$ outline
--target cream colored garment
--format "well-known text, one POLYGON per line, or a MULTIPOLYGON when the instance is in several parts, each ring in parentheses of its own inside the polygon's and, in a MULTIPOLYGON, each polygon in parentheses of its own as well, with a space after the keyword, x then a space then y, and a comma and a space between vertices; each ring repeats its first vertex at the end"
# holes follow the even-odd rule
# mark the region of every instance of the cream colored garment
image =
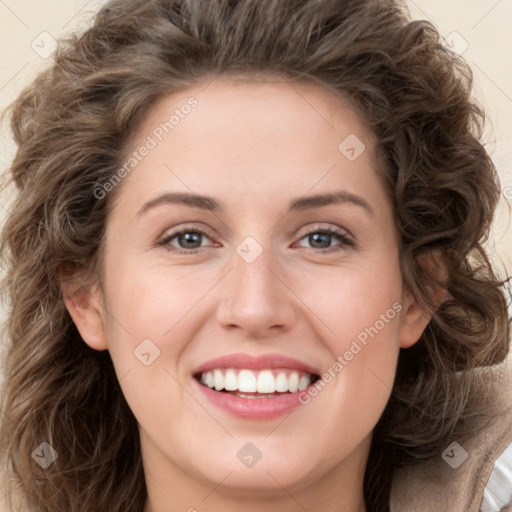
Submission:
MULTIPOLYGON (((512 356, 492 372, 496 382, 497 395, 493 405, 501 412, 487 427, 483 428, 473 437, 458 445, 450 446, 438 457, 426 463, 401 469, 395 475, 391 491, 390 512, 479 512, 484 492, 495 462, 498 457, 512 440, 512 356)), ((512 512, 511 506, 496 512, 512 512)))
POLYGON ((489 480, 485 489, 480 512, 494 512, 503 510, 503 508, 512 505, 512 443, 510 443, 503 453, 499 457, 495 463, 489 480))

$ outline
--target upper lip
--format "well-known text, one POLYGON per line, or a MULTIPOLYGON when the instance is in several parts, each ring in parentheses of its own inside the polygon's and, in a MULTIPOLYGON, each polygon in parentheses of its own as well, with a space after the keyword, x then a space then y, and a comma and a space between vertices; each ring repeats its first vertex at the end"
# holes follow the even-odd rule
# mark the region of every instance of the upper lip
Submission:
POLYGON ((230 368, 260 370, 278 368, 296 370, 300 370, 313 375, 319 375, 319 371, 311 366, 299 360, 286 356, 278 354, 268 354, 257 356, 252 356, 248 354, 240 353, 235 353, 207 361, 193 371, 194 375, 200 374, 207 371, 215 369, 230 368))

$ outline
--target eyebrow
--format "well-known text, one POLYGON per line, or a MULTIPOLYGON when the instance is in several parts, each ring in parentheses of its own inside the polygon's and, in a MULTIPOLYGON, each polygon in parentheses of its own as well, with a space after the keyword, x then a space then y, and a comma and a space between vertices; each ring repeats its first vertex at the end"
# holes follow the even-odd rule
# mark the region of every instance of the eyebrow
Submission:
MULTIPOLYGON (((375 212, 367 201, 359 196, 343 190, 339 190, 332 192, 319 194, 311 196, 295 199, 290 202, 288 212, 299 211, 336 204, 348 203, 362 208, 375 217, 375 212)), ((137 215, 141 215, 148 210, 164 204, 180 204, 209 211, 216 212, 222 211, 223 209, 220 203, 212 197, 190 193, 174 192, 167 192, 145 203, 139 211, 137 215)))

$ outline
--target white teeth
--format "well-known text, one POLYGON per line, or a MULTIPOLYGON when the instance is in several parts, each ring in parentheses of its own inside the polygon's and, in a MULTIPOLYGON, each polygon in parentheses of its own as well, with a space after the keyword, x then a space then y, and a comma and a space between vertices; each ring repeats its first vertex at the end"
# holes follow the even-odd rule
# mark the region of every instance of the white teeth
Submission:
POLYGON ((299 377, 297 372, 293 372, 290 376, 288 380, 288 383, 289 391, 293 393, 297 391, 299 387, 299 377))
POLYGON ((259 373, 257 383, 257 393, 275 393, 275 380, 270 370, 264 370, 259 373))
POLYGON ((293 393, 304 389, 311 384, 313 375, 296 371, 273 371, 269 369, 259 371, 255 371, 247 369, 238 370, 232 369, 216 369, 204 372, 200 376, 200 382, 208 387, 217 391, 225 390, 228 391, 239 391, 239 396, 244 396, 248 398, 252 395, 242 395, 245 393, 253 393, 266 394, 270 396, 279 396, 274 393, 292 392, 293 393))
POLYGON ((224 377, 221 371, 217 369, 215 370, 214 371, 214 385, 216 390, 220 390, 224 389, 224 377))
POLYGON ((311 382, 311 379, 306 375, 302 375, 299 380, 298 390, 301 391, 307 387, 311 382))
POLYGON ((245 370, 241 370, 238 376, 238 390, 244 392, 257 392, 257 384, 256 377, 252 371, 243 369, 245 370))
POLYGON ((238 389, 238 378, 236 374, 233 370, 232 371, 231 369, 226 372, 224 381, 225 387, 225 389, 229 391, 233 391, 238 389))
POLYGON ((289 388, 288 385, 288 378, 287 378, 285 373, 284 372, 280 372, 277 376, 275 386, 275 390, 278 392, 287 392, 289 388))

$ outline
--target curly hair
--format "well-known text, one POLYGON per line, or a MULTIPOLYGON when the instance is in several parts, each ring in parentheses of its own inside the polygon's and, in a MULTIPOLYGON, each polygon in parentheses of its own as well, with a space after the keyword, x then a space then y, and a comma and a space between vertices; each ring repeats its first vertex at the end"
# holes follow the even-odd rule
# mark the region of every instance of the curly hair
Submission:
POLYGON ((314 82, 348 99, 376 137, 379 160, 394 212, 400 239, 400 262, 404 285, 433 317, 415 346, 401 351, 392 395, 374 431, 364 482, 366 507, 373 512, 388 511, 392 469, 433 458, 450 442, 471 434, 492 390, 482 369, 502 362, 508 351, 509 326, 504 295, 484 248, 500 193, 497 172, 481 141, 485 115, 471 95, 473 76, 468 64, 445 47, 432 23, 412 20, 404 5, 392 0, 111 0, 100 10, 89 30, 60 41, 53 63, 22 92, 9 110, 17 152, 7 174, 18 190, 2 233, 1 249, 6 271, 2 286, 10 308, 6 326, 9 342, 4 367, 0 445, 0 456, 9 508, 43 512, 141 512, 147 497, 137 423, 121 391, 108 351, 94 351, 83 342, 65 306, 60 278, 65 267, 79 271, 83 283, 99 278, 108 211, 121 187, 99 201, 93 190, 113 177, 130 138, 146 111, 160 98, 229 72, 250 78, 266 75, 291 80, 314 82), (60 455, 48 469, 42 469, 31 456, 43 439, 60 455), (438 306, 431 292, 440 287, 448 292, 448 299, 438 306), (423 264, 429 258, 442 268, 423 264))

